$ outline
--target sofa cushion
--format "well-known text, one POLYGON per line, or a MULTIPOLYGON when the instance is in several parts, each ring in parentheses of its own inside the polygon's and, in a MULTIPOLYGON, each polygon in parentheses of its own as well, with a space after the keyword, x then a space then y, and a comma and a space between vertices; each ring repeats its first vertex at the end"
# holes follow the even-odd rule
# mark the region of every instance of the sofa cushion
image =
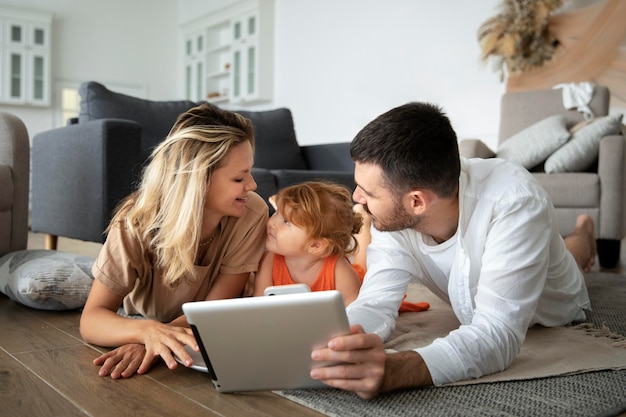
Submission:
POLYGON ((500 144, 495 157, 506 159, 516 163, 528 169, 531 169, 542 162, 551 154, 569 139, 570 134, 566 127, 566 118, 560 115, 556 115, 544 119, 522 130, 500 144))
POLYGON ((91 270, 95 258, 54 251, 42 250, 23 250, 8 253, 0 258, 0 291, 13 300, 33 308, 47 310, 60 310, 75 309, 84 306, 93 281, 91 270))
POLYGON ((112 118, 132 120, 140 124, 141 128, 142 147, 142 159, 146 160, 154 148, 166 137, 179 115, 199 103, 186 100, 172 101, 153 101, 138 98, 111 91, 101 84, 91 81, 82 83, 79 88, 79 92, 81 99, 79 118, 79 123, 92 120, 112 118))
POLYGON ((619 133, 621 129, 622 114, 616 114, 599 118, 595 121, 575 131, 570 140, 548 157, 544 165, 546 173, 569 172, 581 172, 586 170, 597 160, 599 151, 600 141, 604 136, 619 133))
POLYGON ((259 168, 272 169, 308 169, 303 154, 297 141, 291 111, 285 107, 273 110, 265 111, 256 111, 232 110, 251 120, 255 129, 255 157, 254 166, 259 168))

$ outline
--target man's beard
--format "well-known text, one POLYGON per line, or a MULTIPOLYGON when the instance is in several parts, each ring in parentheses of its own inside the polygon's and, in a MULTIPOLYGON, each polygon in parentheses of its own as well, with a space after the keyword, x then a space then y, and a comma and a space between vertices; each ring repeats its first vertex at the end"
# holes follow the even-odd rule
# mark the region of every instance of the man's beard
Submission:
POLYGON ((396 202, 393 207, 391 213, 380 216, 373 216, 367 205, 364 205, 364 210, 372 216, 372 223, 377 230, 387 232, 404 230, 405 229, 417 229, 424 219, 420 216, 414 216, 406 212, 403 208, 401 204, 396 202))

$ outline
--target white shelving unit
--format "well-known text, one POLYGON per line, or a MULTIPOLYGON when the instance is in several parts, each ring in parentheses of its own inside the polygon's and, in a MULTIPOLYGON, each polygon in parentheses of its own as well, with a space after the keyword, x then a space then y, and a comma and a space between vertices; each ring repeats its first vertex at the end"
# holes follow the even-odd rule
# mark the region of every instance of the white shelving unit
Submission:
POLYGON ((50 63, 52 14, 37 12, 10 7, 0 6, 0 102, 15 105, 50 106, 50 63))
POLYGON ((273 95, 274 27, 274 0, 248 0, 205 16, 183 26, 184 78, 186 99, 197 101, 205 100, 217 104, 222 103, 245 104, 272 100, 273 95))

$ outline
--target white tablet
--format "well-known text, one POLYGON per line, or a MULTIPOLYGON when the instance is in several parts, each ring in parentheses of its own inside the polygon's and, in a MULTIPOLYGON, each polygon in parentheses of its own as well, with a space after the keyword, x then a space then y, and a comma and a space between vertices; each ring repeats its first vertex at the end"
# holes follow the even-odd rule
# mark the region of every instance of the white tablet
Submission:
POLYGON ((326 387, 323 383, 311 379, 309 375, 312 367, 326 365, 312 361, 311 350, 325 345, 333 337, 349 334, 350 330, 341 293, 337 291, 321 291, 266 297, 250 297, 234 299, 185 303, 183 309, 201 350, 200 355, 188 349, 194 360, 194 369, 205 371, 209 374, 217 390, 223 392, 326 387))

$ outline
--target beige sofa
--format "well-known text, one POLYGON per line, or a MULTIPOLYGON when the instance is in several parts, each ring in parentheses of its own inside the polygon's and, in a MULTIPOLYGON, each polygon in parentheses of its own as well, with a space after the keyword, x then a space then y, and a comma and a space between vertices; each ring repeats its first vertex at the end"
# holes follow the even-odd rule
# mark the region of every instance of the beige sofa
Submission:
POLYGON ((26 249, 27 244, 28 222, 29 177, 30 157, 30 149, 28 133, 22 121, 12 114, 0 112, 0 256, 9 252, 26 249))
MULTIPOLYGON (((565 235, 571 231, 579 214, 588 213, 596 222, 596 236, 598 244, 600 265, 607 268, 615 267, 620 257, 620 241, 624 238, 626 230, 626 220, 623 209, 626 201, 626 143, 622 133, 604 135, 599 141, 599 150, 594 163, 579 172, 545 173, 545 160, 529 168, 550 195, 558 213, 559 227, 561 234, 565 235)), ((583 114, 575 109, 569 110, 564 107, 561 89, 551 89, 510 93, 504 94, 501 101, 500 127, 497 151, 493 151, 477 138, 460 141, 460 154, 465 157, 497 157, 504 143, 520 132, 551 116, 558 115, 564 116, 567 130, 584 120, 583 114)), ((596 86, 589 106, 596 117, 608 115, 610 94, 606 87, 596 86)))

